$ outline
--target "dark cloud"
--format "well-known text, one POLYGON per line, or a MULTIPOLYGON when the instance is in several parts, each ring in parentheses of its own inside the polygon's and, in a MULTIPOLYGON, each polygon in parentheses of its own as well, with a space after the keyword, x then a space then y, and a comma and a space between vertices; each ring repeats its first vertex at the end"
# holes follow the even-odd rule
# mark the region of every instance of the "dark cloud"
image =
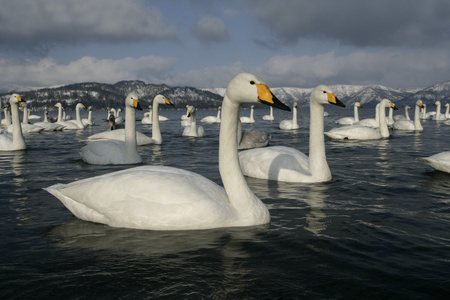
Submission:
POLYGON ((67 0, 63 1, 55 0, 44 0, 40 1, 28 0, 15 0, 13 1, 1 1, 0 20, 0 45, 5 49, 29 48, 36 50, 45 50, 59 44, 82 44, 91 42, 110 43, 117 43, 147 41, 156 41, 176 38, 176 30, 175 26, 168 24, 161 12, 156 9, 144 7, 142 1, 132 0, 128 1, 118 0, 67 0))
POLYGON ((277 1, 263 0, 249 0, 249 11, 265 26, 270 29, 277 39, 286 43, 295 43, 302 39, 334 39, 339 41, 343 44, 361 47, 410 46, 429 47, 448 41, 450 29, 450 2, 446 0, 414 1, 408 0, 400 0, 392 1, 388 0, 370 1, 338 0, 319 0, 315 1, 299 0, 281 0, 277 1))
POLYGON ((224 42, 230 40, 231 34, 227 29, 223 21, 217 17, 209 16, 203 16, 193 29, 193 34, 196 38, 198 40, 203 43, 213 43, 224 42))

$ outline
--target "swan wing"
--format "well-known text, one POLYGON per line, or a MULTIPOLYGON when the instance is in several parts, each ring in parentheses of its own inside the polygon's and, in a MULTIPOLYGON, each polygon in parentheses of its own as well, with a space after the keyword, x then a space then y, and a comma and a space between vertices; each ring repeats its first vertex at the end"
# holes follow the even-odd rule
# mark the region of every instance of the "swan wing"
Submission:
POLYGON ((382 137, 379 131, 375 129, 369 127, 358 125, 350 125, 341 127, 334 128, 324 134, 333 139, 343 139, 360 140, 381 139, 382 137))
POLYGON ((446 151, 424 158, 419 158, 420 161, 439 171, 450 173, 450 151, 446 151))

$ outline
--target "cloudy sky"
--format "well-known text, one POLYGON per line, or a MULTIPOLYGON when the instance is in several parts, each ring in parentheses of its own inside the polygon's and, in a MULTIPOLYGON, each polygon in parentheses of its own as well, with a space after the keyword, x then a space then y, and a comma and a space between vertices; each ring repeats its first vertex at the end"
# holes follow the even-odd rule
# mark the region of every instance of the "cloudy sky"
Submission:
POLYGON ((388 0, 366 1, 344 0, 230 0, 226 1, 202 0, 179 1, 171 0, 0 0, 0 87, 13 84, 36 87, 50 86, 90 81, 108 83, 136 79, 151 83, 200 87, 225 87, 233 76, 243 71, 257 74, 272 87, 313 87, 318 84, 379 84, 396 88, 425 87, 450 79, 450 0, 388 0))

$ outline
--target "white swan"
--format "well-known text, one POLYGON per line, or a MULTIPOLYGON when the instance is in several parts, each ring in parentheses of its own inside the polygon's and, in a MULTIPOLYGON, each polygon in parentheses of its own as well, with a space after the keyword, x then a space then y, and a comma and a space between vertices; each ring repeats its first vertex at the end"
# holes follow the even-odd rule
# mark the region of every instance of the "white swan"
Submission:
POLYGON ((421 119, 431 119, 436 113, 436 111, 428 112, 427 114, 426 109, 427 106, 424 102, 424 104, 421 115, 420 114, 421 119))
POLYGON ((90 164, 105 165, 111 164, 115 165, 124 164, 134 164, 141 163, 142 159, 138 152, 137 148, 135 124, 135 109, 142 110, 136 95, 131 92, 125 99, 125 141, 111 140, 95 141, 81 148, 80 153, 81 156, 84 161, 90 164))
POLYGON ((1 125, 6 126, 11 125, 12 122, 11 121, 10 107, 9 103, 3 107, 3 110, 5 118, 1 120, 1 125))
POLYGON ((254 116, 254 107, 252 104, 251 108, 250 115, 249 117, 242 116, 244 117, 240 117, 240 121, 243 123, 255 123, 254 116))
POLYGON ((282 120, 279 125, 279 128, 283 130, 294 130, 299 128, 299 126, 297 120, 297 103, 294 103, 293 108, 293 115, 291 120, 282 120))
POLYGON ((22 150, 26 149, 26 144, 22 132, 19 115, 18 107, 18 103, 23 102, 22 98, 17 94, 12 94, 9 99, 10 108, 11 112, 11 118, 13 129, 12 134, 0 134, 0 151, 9 151, 22 150))
POLYGON ((379 104, 379 129, 377 129, 359 125, 349 125, 332 129, 324 134, 333 139, 340 139, 363 140, 369 140, 386 138, 390 136, 389 130, 387 126, 386 116, 385 109, 388 107, 392 107, 393 109, 397 109, 391 101, 387 99, 383 99, 379 104))
POLYGON ((48 112, 46 108, 44 110, 44 121, 40 122, 36 122, 33 124, 41 127, 44 128, 44 131, 60 131, 62 130, 64 126, 60 124, 56 123, 52 123, 48 122, 48 112))
POLYGON ((360 103, 358 102, 357 102, 353 104, 354 110, 354 117, 344 117, 337 120, 336 121, 335 123, 341 125, 352 125, 359 122, 359 114, 358 109, 362 107, 360 103))
POLYGON ((86 128, 86 126, 94 125, 94 123, 92 121, 92 106, 89 106, 88 109, 88 118, 84 118, 83 117, 82 122, 86 128))
POLYGON ((121 109, 121 108, 116 109, 112 108, 111 110, 110 108, 110 113, 112 113, 114 115, 115 119, 115 124, 122 124, 124 121, 124 119, 120 116, 119 115, 122 110, 121 109))
POLYGON ((436 170, 448 173, 450 173, 450 151, 446 151, 430 156, 431 157, 419 158, 418 160, 428 165, 436 170))
POLYGON ((76 106, 76 120, 73 120, 58 122, 64 126, 63 130, 84 130, 85 126, 86 127, 81 120, 80 110, 82 109, 86 109, 86 108, 82 103, 78 103, 76 106))
POLYGON ((209 123, 220 123, 221 121, 221 116, 220 118, 221 112, 221 107, 218 108, 217 116, 207 116, 201 119, 200 122, 209 123))
POLYGON ((141 121, 142 124, 151 125, 152 123, 152 108, 150 104, 149 108, 149 112, 144 113, 144 116, 141 121))
MULTIPOLYGON (((19 106, 23 108, 23 117, 21 125, 22 129, 22 133, 38 133, 42 132, 45 128, 32 124, 30 124, 28 118, 28 112, 27 103, 25 102, 21 102, 19 106)), ((13 129, 12 125, 9 125, 7 129, 7 133, 12 133, 13 129)))
MULTIPOLYGON (((152 136, 151 138, 146 135, 142 133, 137 131, 136 134, 137 144, 138 146, 152 144, 162 144, 162 138, 159 124, 159 120, 158 115, 159 105, 161 104, 174 105, 162 95, 156 95, 153 101, 152 120, 158 120, 158 121, 153 121, 152 130, 152 136)), ((118 140, 125 141, 125 129, 118 129, 114 130, 102 132, 92 135, 86 138, 83 142, 87 143, 98 140, 118 140)))
POLYGON ((443 121, 441 120, 446 120, 446 119, 445 115, 441 114, 441 103, 440 101, 436 101, 435 103, 436 107, 436 113, 432 118, 432 120, 443 121))
POLYGON ((324 85, 319 85, 312 92, 310 98, 310 130, 309 157, 296 149, 282 146, 276 146, 272 147, 248 150, 239 153, 239 157, 242 169, 244 175, 255 178, 291 182, 323 182, 331 180, 331 173, 326 158, 324 136, 324 106, 328 103, 344 107, 346 106, 338 100, 328 87, 324 85))
POLYGON ((450 106, 447 102, 444 106, 446 108, 445 115, 446 119, 450 119, 450 106))
POLYGON ((185 127, 182 134, 183 136, 196 137, 203 137, 204 135, 204 128, 201 126, 197 126, 196 123, 196 110, 194 106, 189 105, 188 108, 188 113, 187 115, 190 120, 190 126, 185 127))
MULTIPOLYGON (((409 114, 408 110, 412 108, 408 105, 405 105, 405 114, 403 115, 395 115, 394 118, 394 124, 396 121, 405 120, 410 120, 409 114)), ((420 111, 419 112, 420 114, 420 111)))
MULTIPOLYGON (((407 120, 399 120, 394 122, 392 126, 392 129, 396 130, 415 131, 421 131, 423 130, 423 126, 421 125, 420 118, 420 110, 423 106, 423 104, 421 100, 417 100, 415 105, 414 120, 415 121, 407 120)), ((406 112, 407 114, 407 111, 405 107, 406 112)))
POLYGON ((239 119, 238 124, 238 150, 242 150, 265 147, 268 145, 271 136, 264 131, 260 130, 254 130, 254 129, 242 131, 242 125, 239 119))
POLYGON ((375 118, 369 118, 361 120, 356 124, 354 125, 359 125, 374 128, 379 128, 379 103, 378 103, 375 108, 375 118))
POLYGON ((272 120, 274 120, 273 111, 273 107, 270 107, 270 111, 269 115, 265 115, 261 118, 264 120, 274 121, 272 120))
POLYGON ((237 151, 237 123, 241 104, 259 102, 286 109, 290 109, 276 99, 265 84, 256 76, 243 73, 233 78, 228 87, 223 100, 222 111, 222 120, 219 141, 219 169, 224 188, 198 174, 180 169, 162 166, 144 166, 111 173, 66 184, 57 184, 44 189, 60 200, 78 218, 89 221, 107 224, 114 227, 120 227, 159 230, 187 230, 242 226, 252 226, 270 223, 270 214, 263 202, 250 190, 240 169, 237 151))

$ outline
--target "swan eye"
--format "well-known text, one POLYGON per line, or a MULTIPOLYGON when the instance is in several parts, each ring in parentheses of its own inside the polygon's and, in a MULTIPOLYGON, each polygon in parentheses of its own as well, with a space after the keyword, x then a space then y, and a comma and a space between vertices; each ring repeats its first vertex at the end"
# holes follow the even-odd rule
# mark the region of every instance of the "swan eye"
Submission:
POLYGON ((325 94, 328 92, 324 91, 322 92, 325 94))
POLYGON ((250 84, 253 85, 256 83, 254 81, 250 81, 250 84))

